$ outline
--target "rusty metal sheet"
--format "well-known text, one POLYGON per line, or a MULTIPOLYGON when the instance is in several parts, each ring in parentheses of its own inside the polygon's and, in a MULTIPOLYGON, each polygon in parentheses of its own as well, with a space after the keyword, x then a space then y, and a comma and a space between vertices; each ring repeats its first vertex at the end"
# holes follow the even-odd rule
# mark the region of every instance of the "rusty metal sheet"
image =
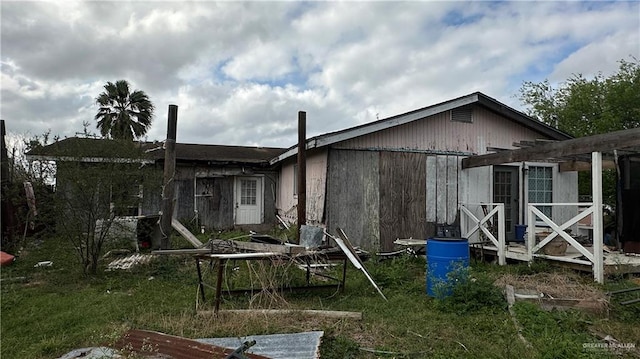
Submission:
MULTIPOLYGON (((115 343, 116 348, 124 352, 135 353, 139 355, 159 358, 186 359, 222 359, 227 357, 235 349, 230 349, 185 338, 152 331, 138 330, 129 330, 115 343)), ((245 356, 251 359, 270 359, 264 356, 246 353, 245 356)))

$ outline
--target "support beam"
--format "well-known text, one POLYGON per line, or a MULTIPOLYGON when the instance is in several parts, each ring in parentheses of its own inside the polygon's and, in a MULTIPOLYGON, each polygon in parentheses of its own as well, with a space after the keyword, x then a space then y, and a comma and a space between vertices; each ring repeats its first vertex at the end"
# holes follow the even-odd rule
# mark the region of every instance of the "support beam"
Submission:
POLYGON ((177 117, 178 105, 169 105, 168 118, 167 137, 165 143, 164 171, 163 178, 162 205, 161 209, 162 213, 160 220, 160 226, 159 241, 154 239, 153 248, 170 249, 170 235, 172 228, 172 222, 175 188, 174 175, 175 177, 175 166, 176 154, 175 149, 176 145, 177 117))
POLYGON ((621 149, 635 147, 640 147, 640 127, 635 129, 623 130, 597 135, 577 138, 545 144, 538 145, 533 147, 469 157, 462 160, 462 165, 463 169, 508 163, 528 161, 535 161, 574 156, 587 153, 610 151, 614 149, 621 149))
POLYGON ((298 172, 297 177, 297 192, 298 199, 297 210, 297 214, 298 244, 301 238, 300 231, 302 225, 306 224, 306 112, 302 111, 298 111, 298 145, 297 168, 298 172))
POLYGON ((594 254, 593 268, 594 280, 599 283, 604 283, 603 246, 604 231, 603 230, 603 211, 602 204, 603 200, 602 195, 602 152, 592 152, 592 193, 594 212, 592 216, 593 234, 593 248, 594 254))

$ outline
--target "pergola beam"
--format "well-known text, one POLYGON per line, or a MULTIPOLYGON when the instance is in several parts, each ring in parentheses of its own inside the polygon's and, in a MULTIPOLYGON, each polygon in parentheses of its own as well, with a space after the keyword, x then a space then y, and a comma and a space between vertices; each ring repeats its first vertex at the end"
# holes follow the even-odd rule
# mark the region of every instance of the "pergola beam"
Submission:
MULTIPOLYGON (((591 171, 592 167, 591 163, 586 161, 581 161, 572 160, 559 163, 559 172, 578 171, 591 171)), ((602 169, 615 169, 616 167, 615 162, 610 160, 602 160, 602 169)))
POLYGON ((547 143, 532 147, 512 150, 489 154, 469 157, 462 160, 462 167, 463 169, 508 163, 528 161, 539 161, 554 158, 570 157, 595 152, 604 152, 616 149, 622 149, 636 147, 640 147, 640 128, 624 130, 591 136, 571 139, 562 141, 547 143))

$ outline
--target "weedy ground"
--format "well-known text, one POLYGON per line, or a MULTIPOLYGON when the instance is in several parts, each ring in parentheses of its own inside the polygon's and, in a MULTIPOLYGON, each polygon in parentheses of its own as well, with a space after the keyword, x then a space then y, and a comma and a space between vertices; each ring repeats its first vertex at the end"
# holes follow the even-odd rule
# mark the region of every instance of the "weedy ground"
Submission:
MULTIPOLYGON (((332 289, 310 292, 283 292, 237 296, 224 295, 223 309, 259 308, 341 310, 363 312, 363 320, 310 317, 301 315, 227 314, 200 314, 196 309, 211 309, 210 303, 201 303, 197 289, 198 280, 193 258, 186 256, 160 257, 149 264, 126 271, 105 271, 107 259, 97 276, 84 277, 70 244, 62 238, 50 238, 36 242, 27 242, 14 264, 1 270, 1 340, 0 355, 3 359, 20 358, 56 358, 76 348, 111 344, 130 328, 150 330, 191 338, 225 337, 321 330, 325 333, 320 349, 322 358, 577 358, 638 357, 640 344, 640 305, 621 306, 612 300, 606 314, 590 314, 577 311, 543 311, 535 304, 519 302, 513 308, 528 346, 519 336, 500 289, 492 284, 502 276, 525 276, 543 272, 562 272, 546 265, 510 265, 502 267, 472 260, 468 276, 446 299, 434 299, 425 294, 425 259, 407 256, 385 261, 368 260, 366 266, 389 300, 384 301, 361 273, 349 265, 346 286, 343 292, 332 289), (636 350, 613 350, 593 347, 592 343, 602 343, 595 333, 605 333, 623 343, 636 345, 636 350), (52 267, 33 267, 39 261, 53 261, 52 267)), ((290 263, 259 265, 237 261, 228 265, 224 289, 271 283, 276 278, 285 278, 287 284, 304 284, 304 272, 290 263)), ((592 285, 590 276, 576 277, 600 291, 634 286, 629 278, 610 278, 605 287, 592 285)), ((188 246, 174 237, 174 248, 188 246)), ((235 237, 243 233, 232 232, 217 236, 235 237)), ((334 268, 334 276, 341 273, 341 268, 334 268)), ((122 247, 123 243, 113 243, 112 248, 122 247)), ((207 288, 209 299, 213 291, 207 288)))

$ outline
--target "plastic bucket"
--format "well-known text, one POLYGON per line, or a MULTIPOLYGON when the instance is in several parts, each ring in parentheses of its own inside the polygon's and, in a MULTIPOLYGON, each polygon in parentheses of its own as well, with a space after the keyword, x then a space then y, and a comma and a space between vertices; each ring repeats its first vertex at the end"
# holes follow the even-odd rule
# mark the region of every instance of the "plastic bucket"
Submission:
POLYGON ((469 266, 469 244, 467 238, 429 238, 426 243, 427 255, 426 286, 428 295, 434 297, 442 295, 446 296, 450 294, 451 286, 449 275, 450 273, 464 269, 469 266))

